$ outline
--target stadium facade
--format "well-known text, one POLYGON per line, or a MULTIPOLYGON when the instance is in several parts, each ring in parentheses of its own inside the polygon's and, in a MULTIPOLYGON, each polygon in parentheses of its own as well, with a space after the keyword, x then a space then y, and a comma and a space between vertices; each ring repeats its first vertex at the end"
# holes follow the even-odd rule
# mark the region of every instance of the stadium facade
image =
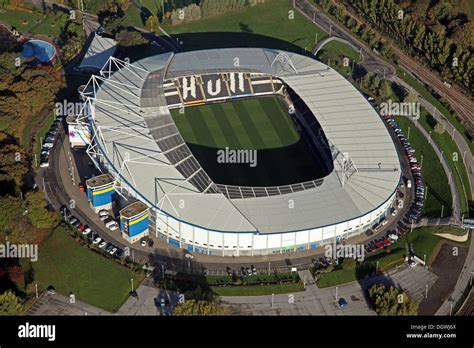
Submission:
POLYGON ((389 132, 377 113, 356 88, 333 69, 309 57, 278 50, 258 48, 237 48, 161 54, 130 63, 111 57, 102 69, 99 76, 93 76, 82 93, 84 104, 81 122, 90 127, 92 138, 87 152, 100 170, 113 176, 120 208, 139 200, 149 208, 148 232, 176 246, 196 252, 222 256, 262 255, 315 248, 339 238, 359 234, 384 218, 391 208, 401 176, 399 157, 389 132), (185 143, 170 114, 170 109, 280 93, 289 103, 289 108, 303 127, 310 130, 318 124, 325 133, 315 140, 317 146, 327 145, 331 170, 324 178, 272 187, 242 187, 213 182, 185 143))

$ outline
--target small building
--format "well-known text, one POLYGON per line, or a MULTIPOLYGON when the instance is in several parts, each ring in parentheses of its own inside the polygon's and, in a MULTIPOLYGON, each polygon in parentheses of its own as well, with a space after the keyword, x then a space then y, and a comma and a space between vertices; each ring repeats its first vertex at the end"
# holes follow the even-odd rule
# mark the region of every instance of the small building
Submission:
POLYGON ((108 174, 104 174, 89 179, 86 181, 87 193, 87 197, 92 209, 97 213, 100 209, 111 209, 116 193, 115 191, 114 180, 112 176, 108 174))
POLYGON ((114 55, 117 49, 117 42, 113 39, 104 37, 94 32, 93 34, 94 36, 79 66, 79 71, 86 73, 95 73, 99 71, 104 65, 110 57, 114 55))
POLYGON ((74 115, 67 115, 66 119, 68 130, 68 136, 71 148, 85 148, 90 144, 92 136, 88 125, 78 122, 78 116, 74 115))
POLYGON ((123 208, 120 212, 120 226, 122 237, 130 243, 134 243, 139 240, 143 237, 148 236, 149 232, 148 226, 149 222, 149 213, 148 208, 143 202, 137 201, 123 208))

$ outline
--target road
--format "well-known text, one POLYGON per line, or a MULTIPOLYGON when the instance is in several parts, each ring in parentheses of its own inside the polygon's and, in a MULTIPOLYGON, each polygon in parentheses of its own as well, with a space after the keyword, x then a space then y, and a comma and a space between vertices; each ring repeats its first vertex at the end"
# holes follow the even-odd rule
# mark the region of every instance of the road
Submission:
POLYGON ((379 57, 371 50, 366 47, 363 42, 349 34, 337 23, 327 16, 318 10, 306 0, 295 0, 290 2, 300 13, 319 27, 331 35, 337 36, 350 42, 355 46, 361 48, 364 60, 361 64, 366 70, 378 73, 388 78, 397 73, 394 67, 379 57))
MULTIPOLYGON (((455 173, 451 172, 449 165, 444 155, 435 142, 431 141, 431 145, 443 168, 448 178, 448 184, 450 188, 453 203, 452 206, 452 216, 454 220, 453 223, 460 225, 461 223, 461 216, 460 195, 454 177, 455 173)), ((413 124, 422 134, 428 142, 430 136, 423 126, 418 122, 414 120, 413 124)), ((417 159, 420 161, 420 158, 417 159)))
MULTIPOLYGON (((419 95, 418 100, 423 107, 440 123, 444 125, 446 132, 451 135, 452 139, 456 144, 460 152, 459 156, 463 161, 465 165, 471 190, 471 197, 466 197, 469 202, 474 196, 474 158, 470 149, 470 148, 465 139, 447 119, 437 110, 435 106, 419 95)), ((407 92, 413 88, 398 76, 392 76, 391 81, 397 84, 407 92)))
POLYGON ((458 113, 468 126, 468 130, 472 135, 474 132, 474 102, 471 97, 466 95, 455 86, 450 88, 444 84, 438 74, 430 70, 420 63, 415 60, 393 45, 392 46, 392 50, 398 57, 401 64, 410 72, 420 79, 427 85, 433 88, 435 92, 448 101, 454 110, 458 113))

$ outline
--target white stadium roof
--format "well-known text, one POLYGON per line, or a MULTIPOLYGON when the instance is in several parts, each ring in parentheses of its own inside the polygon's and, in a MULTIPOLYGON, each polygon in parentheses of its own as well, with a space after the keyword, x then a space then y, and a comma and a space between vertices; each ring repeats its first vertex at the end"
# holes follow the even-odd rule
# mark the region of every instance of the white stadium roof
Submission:
MULTIPOLYGON (((120 175, 143 199, 176 219, 205 229, 228 232, 248 232, 271 233, 304 230, 331 225, 363 216, 379 207, 389 199, 396 189, 401 175, 399 158, 390 134, 377 113, 356 88, 334 70, 320 62, 309 57, 277 50, 254 48, 237 48, 233 49, 217 49, 173 54, 168 53, 146 58, 129 65, 124 65, 101 84, 94 99, 95 108, 94 125, 98 130, 95 139, 101 152, 120 175), (163 148, 160 132, 166 127, 177 132, 162 94, 163 79, 189 75, 222 72, 246 71, 266 73, 278 77, 298 94, 318 120, 329 142, 342 153, 347 153, 357 169, 342 185, 340 166, 335 165, 335 170, 325 178, 321 186, 297 192, 267 197, 230 199, 222 193, 202 193, 173 164, 166 155, 169 150, 163 148), (293 65, 284 63, 281 57, 289 57, 293 65), (294 207, 290 209, 289 200, 293 201, 294 207)), ((197 172, 206 185, 209 178, 200 167, 197 172)))
POLYGON ((117 48, 117 42, 110 38, 106 38, 94 33, 94 37, 89 46, 79 66, 80 69, 86 68, 101 69, 107 61, 115 52, 117 48))

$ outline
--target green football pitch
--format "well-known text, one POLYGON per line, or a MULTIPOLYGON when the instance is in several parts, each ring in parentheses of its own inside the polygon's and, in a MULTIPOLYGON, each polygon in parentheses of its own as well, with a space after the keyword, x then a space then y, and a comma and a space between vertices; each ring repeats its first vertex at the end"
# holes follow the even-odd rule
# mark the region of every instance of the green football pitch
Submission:
POLYGON ((281 101, 275 96, 246 99, 223 103, 186 107, 182 113, 179 109, 171 109, 171 114, 182 136, 187 143, 214 148, 247 149, 269 149, 285 147, 293 144, 299 141, 300 135, 281 101))

